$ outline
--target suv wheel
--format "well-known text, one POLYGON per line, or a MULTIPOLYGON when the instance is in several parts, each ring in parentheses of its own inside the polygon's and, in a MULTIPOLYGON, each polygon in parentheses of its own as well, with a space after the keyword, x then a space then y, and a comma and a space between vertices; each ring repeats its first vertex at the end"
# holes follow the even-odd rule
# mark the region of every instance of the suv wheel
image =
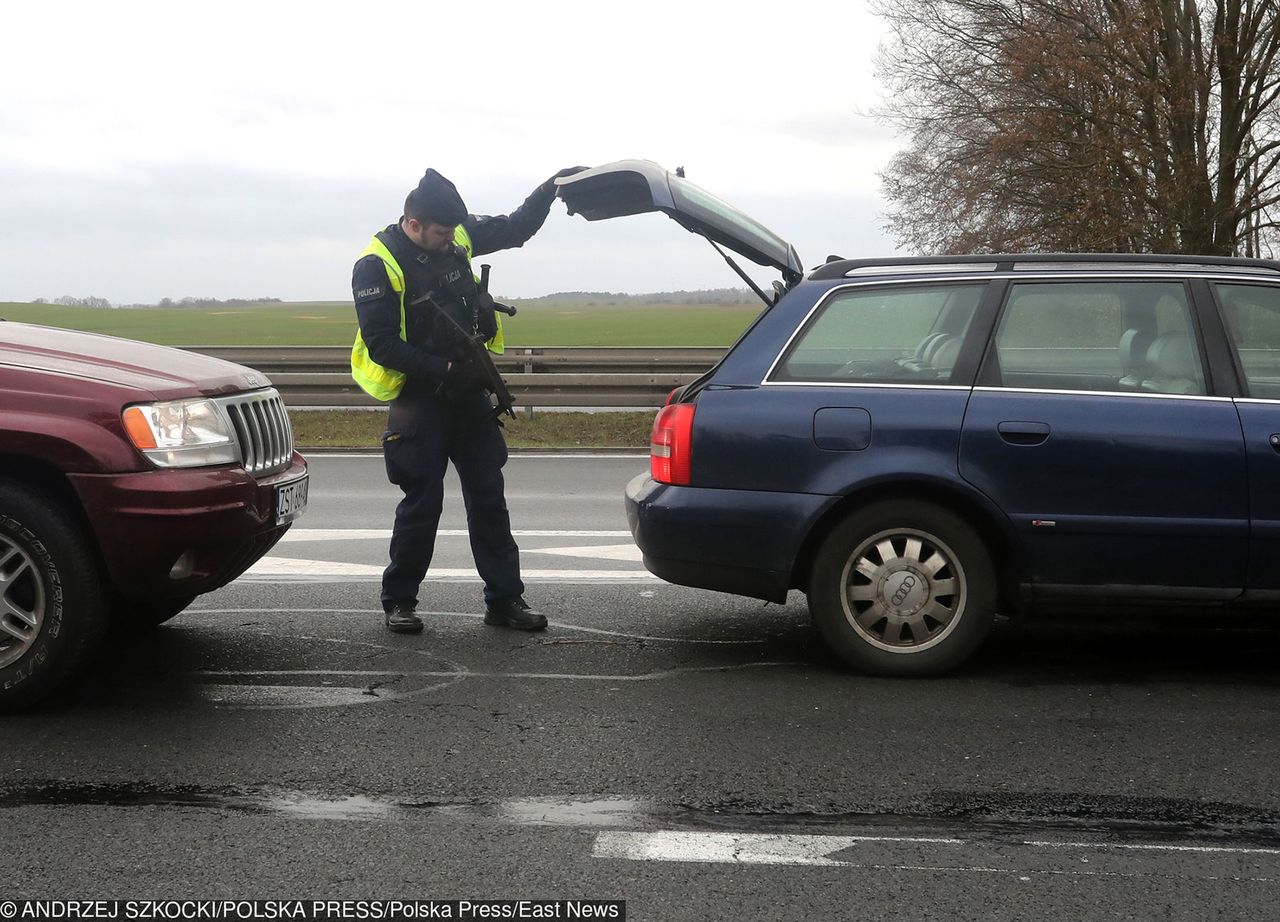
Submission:
POLYGON ((906 500, 881 502, 867 507, 832 530, 815 561, 808 597, 812 615, 829 646, 848 663, 862 671, 883 675, 911 676, 942 673, 964 661, 987 636, 994 618, 996 579, 990 555, 980 536, 953 512, 926 503, 906 500))
POLYGON ((100 641, 107 623, 106 594, 98 561, 82 528, 51 496, 28 486, 0 480, 0 711, 10 711, 31 705, 56 689, 100 641))

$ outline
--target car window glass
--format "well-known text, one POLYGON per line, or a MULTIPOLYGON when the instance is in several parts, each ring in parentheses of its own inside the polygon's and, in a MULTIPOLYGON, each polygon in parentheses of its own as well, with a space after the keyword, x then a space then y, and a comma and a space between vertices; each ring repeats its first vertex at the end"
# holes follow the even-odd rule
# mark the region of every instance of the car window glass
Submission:
POLYGON ((835 295, 820 308, 789 351, 774 377, 774 381, 897 382, 948 383, 985 284, 961 284, 908 287, 861 288, 835 295))
POLYGON ((1187 333, 1189 329, 1189 315, 1186 308, 1186 302, 1182 289, 1178 287, 1176 296, 1168 293, 1162 295, 1156 300, 1155 309, 1156 330, 1158 334, 1170 332, 1180 332, 1187 333))
POLYGON ((1178 282, 1099 282, 1027 283, 1013 285, 996 337, 996 360, 1002 386, 1039 389, 1182 394, 1206 394, 1201 363, 1192 330, 1189 305, 1184 286, 1178 282))
POLYGON ((711 222, 726 225, 734 235, 767 254, 788 250, 788 244, 770 230, 730 205, 692 183, 674 176, 669 180, 674 203, 681 210, 701 220, 716 219, 711 222))
POLYGON ((1250 397, 1280 399, 1280 288, 1273 286, 1238 284, 1217 284, 1217 289, 1229 333, 1237 350, 1250 397))

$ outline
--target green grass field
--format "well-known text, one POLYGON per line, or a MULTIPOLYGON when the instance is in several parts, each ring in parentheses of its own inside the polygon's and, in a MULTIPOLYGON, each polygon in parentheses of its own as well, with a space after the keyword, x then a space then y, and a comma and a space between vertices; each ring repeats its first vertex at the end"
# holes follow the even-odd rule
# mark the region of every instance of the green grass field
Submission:
MULTIPOLYGON (((0 302, 0 316, 9 321, 33 323, 136 339, 165 345, 350 345, 356 328, 353 306, 346 302, 285 302, 243 307, 162 309, 95 309, 42 304, 0 302)), ((521 310, 516 318, 504 318, 507 346, 729 346, 761 310, 759 303, 725 304, 677 304, 655 301, 632 305, 585 301, 560 306, 545 299, 511 302, 521 310)))

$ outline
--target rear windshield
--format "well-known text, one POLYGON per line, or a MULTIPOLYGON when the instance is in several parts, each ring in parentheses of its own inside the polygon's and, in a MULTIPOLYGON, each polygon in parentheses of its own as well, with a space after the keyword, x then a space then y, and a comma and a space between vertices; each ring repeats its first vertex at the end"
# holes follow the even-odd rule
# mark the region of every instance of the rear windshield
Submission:
POLYGON ((768 258, 784 265, 789 264, 790 245, 765 227, 725 202, 688 181, 672 175, 670 179, 670 186, 675 206, 680 211, 750 246, 768 258))

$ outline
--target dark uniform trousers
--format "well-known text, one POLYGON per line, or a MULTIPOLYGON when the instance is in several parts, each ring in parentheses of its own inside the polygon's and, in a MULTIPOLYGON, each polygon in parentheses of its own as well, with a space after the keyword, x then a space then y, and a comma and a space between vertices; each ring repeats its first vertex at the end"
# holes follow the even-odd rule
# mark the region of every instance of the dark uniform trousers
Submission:
POLYGON ((509 454, 499 426, 489 413, 489 405, 482 392, 456 397, 406 394, 392 402, 383 446, 388 478, 405 493, 397 507, 390 549, 390 564, 384 572, 381 597, 385 611, 397 604, 416 605, 418 589, 431 563, 443 503, 444 477, 448 461, 453 463, 460 479, 473 558, 483 582, 486 604, 523 595, 524 587, 520 577, 519 550, 512 536, 502 470, 509 454))

